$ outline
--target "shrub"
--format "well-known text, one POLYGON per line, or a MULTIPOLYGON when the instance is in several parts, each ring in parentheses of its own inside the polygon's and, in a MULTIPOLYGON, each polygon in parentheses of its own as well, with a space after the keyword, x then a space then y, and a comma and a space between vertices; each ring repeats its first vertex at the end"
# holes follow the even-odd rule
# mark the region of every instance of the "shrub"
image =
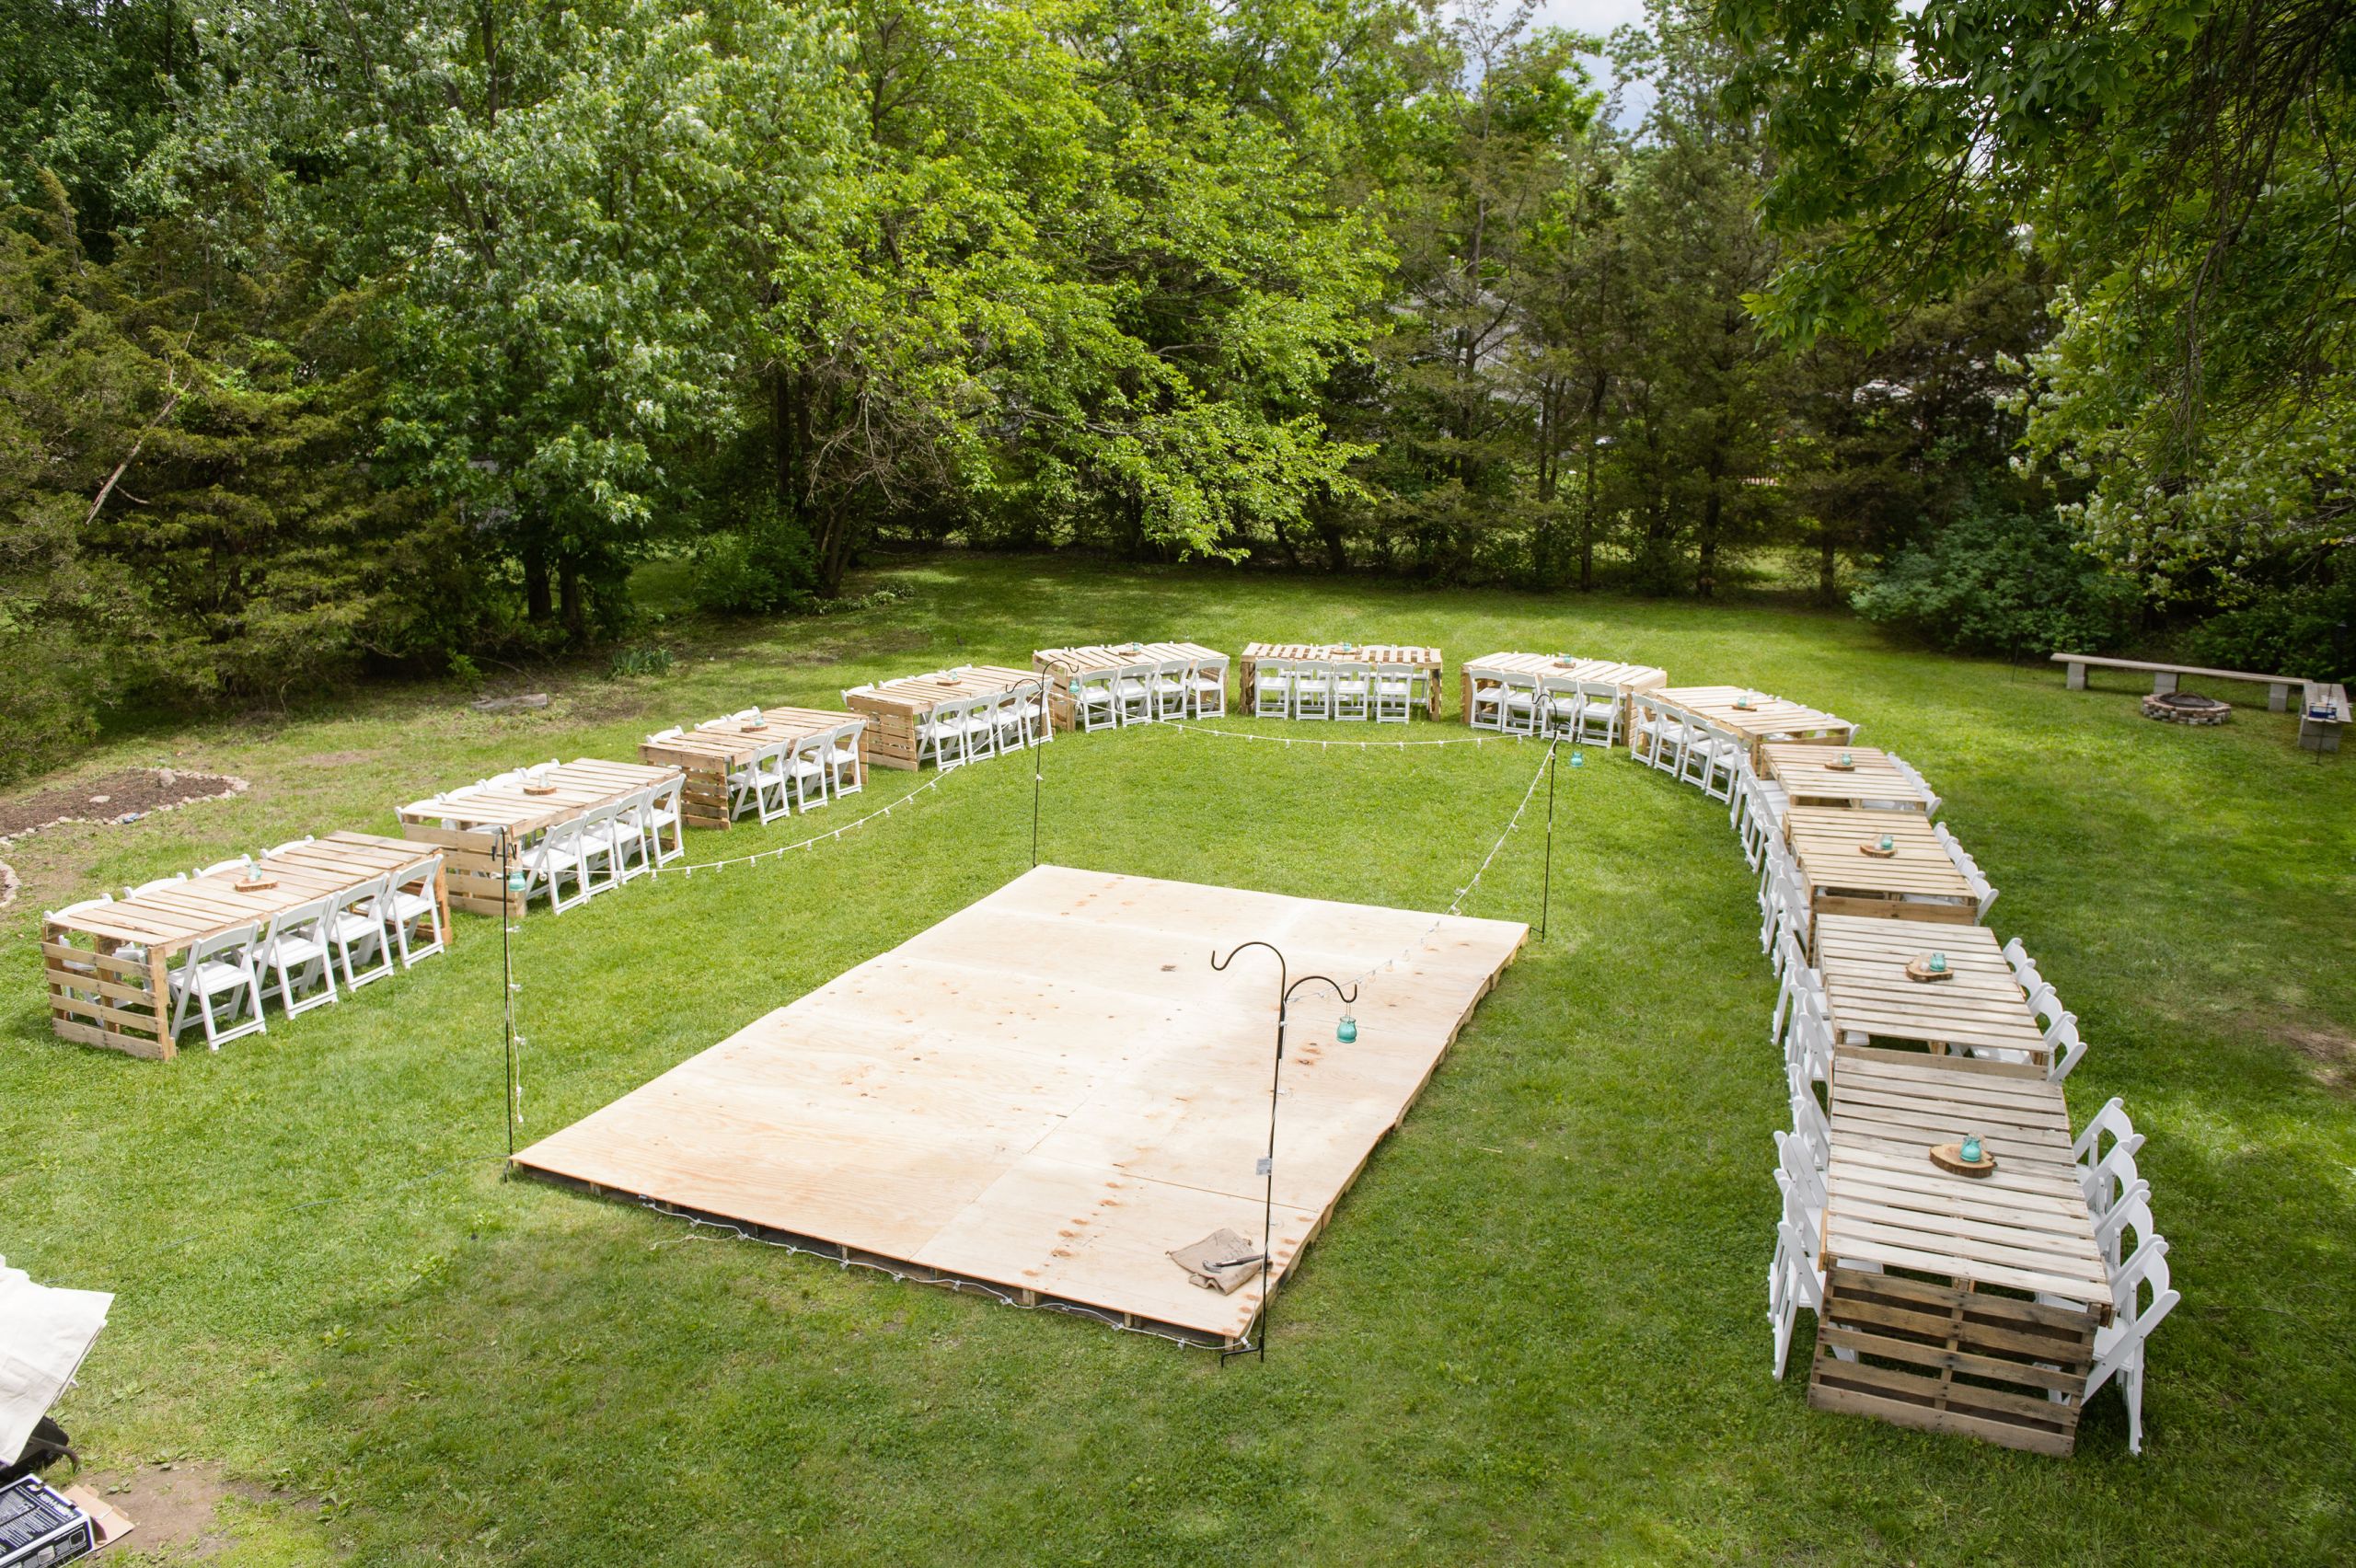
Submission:
POLYGON ((754 513, 739 529, 708 537, 697 549, 691 594, 699 609, 723 614, 768 614, 800 607, 809 602, 816 583, 816 551, 806 530, 773 502, 754 513))
POLYGON ((657 646, 627 649, 615 653, 608 676, 616 679, 647 675, 658 675, 669 673, 675 665, 674 654, 666 648, 657 646))
POLYGON ((2193 630, 2186 639, 2186 661, 2211 666, 2296 675, 2310 679, 2339 681, 2356 668, 2356 641, 2351 641, 2350 628, 2356 628, 2356 577, 2347 582, 2298 588, 2215 616, 2193 630))
POLYGON ((1853 605, 1865 618, 1901 628, 1943 650, 2018 656, 2068 651, 2093 651, 2116 644, 2129 628, 2138 595, 2131 584, 2105 571, 2075 549, 2068 525, 2051 510, 2029 513, 1985 509, 1968 511, 1927 540, 1900 550, 1877 577, 1853 597, 1853 605))

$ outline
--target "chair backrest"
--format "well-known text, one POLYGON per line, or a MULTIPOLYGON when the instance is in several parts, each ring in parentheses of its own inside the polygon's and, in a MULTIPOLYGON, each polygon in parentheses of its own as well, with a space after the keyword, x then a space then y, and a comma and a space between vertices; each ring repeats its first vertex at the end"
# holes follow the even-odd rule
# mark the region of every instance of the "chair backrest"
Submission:
POLYGON ((1812 1213, 1820 1213, 1827 1202, 1827 1190, 1823 1173, 1815 1164, 1813 1156, 1799 1134, 1778 1130, 1775 1135, 1779 1168, 1791 1181, 1794 1190, 1812 1213))
POLYGON ((2120 1193, 2117 1201, 2095 1223, 2096 1240, 2107 1256, 2118 1257, 2119 1238, 2131 1229, 2142 1234, 2157 1229, 2148 1204, 2150 1186, 2148 1180, 2139 1178, 2120 1193))
POLYGON ((77 902, 46 913, 43 918, 52 920, 68 917, 76 914, 105 907, 116 902, 111 894, 102 894, 97 897, 77 902))
POLYGON ((202 877, 231 873, 245 874, 250 872, 253 863, 250 855, 241 854, 233 859, 217 861, 196 870, 192 874, 197 877, 202 877))
POLYGON ((380 876, 353 885, 329 896, 335 913, 350 911, 373 917, 380 914, 379 906, 390 881, 389 876, 380 876))
POLYGON ((302 847, 315 842, 314 836, 306 835, 299 838, 283 842, 271 847, 264 851, 262 859, 271 859, 302 847))
POLYGON ((387 879, 387 891, 410 891, 414 883, 416 892, 429 894, 443 864, 444 857, 440 852, 422 858, 393 871, 387 879))
POLYGON ((865 726, 863 721, 854 721, 836 727, 827 732, 827 738, 834 748, 839 751, 847 750, 856 755, 859 739, 865 726))
POLYGON ((1817 1255, 1815 1236, 1785 1218, 1778 1224, 1778 1235, 1786 1254, 1805 1265, 1795 1270, 1801 1296, 1800 1304, 1820 1312, 1822 1305, 1822 1270, 1817 1255))
POLYGON ((1620 688, 1609 683, 1580 681, 1576 685, 1581 697, 1591 701, 1617 705, 1621 696, 1620 688))
POLYGON ((331 894, 294 907, 280 911, 271 917, 264 940, 265 952, 284 937, 316 937, 320 924, 338 910, 337 898, 331 894))
POLYGON ((657 744, 678 737, 683 733, 680 726, 672 726, 648 735, 646 739, 651 744, 657 744))
POLYGON ((2081 1183, 2092 1212, 2107 1214, 2118 1193, 2132 1190, 2142 1179, 2133 1156, 2144 1141, 2143 1135, 2138 1134, 2113 1142, 2098 1162, 2080 1169, 2081 1183))
POLYGON ((2135 1130, 2123 1107, 2123 1099, 2115 1095, 2089 1119, 2085 1126, 2073 1142, 2073 1157, 2078 1163, 2091 1165, 2096 1161, 2105 1150, 2100 1142, 2107 1133, 2114 1141, 2135 1135, 2135 1130))
POLYGON ((249 923, 207 936, 196 941, 187 950, 186 963, 191 967, 209 962, 232 962, 245 959, 259 940, 260 928, 259 924, 249 923))
POLYGON ((126 892, 126 897, 134 898, 171 888, 189 881, 188 873, 179 872, 128 888, 126 892))

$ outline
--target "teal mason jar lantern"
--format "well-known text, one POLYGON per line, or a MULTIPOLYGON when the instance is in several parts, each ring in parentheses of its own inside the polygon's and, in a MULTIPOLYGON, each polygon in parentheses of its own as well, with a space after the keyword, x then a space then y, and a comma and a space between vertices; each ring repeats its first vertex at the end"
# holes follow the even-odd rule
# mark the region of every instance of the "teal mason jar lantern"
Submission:
POLYGON ((1337 1023, 1335 1034, 1337 1042, 1344 1044, 1353 1043, 1357 1036, 1357 1027, 1353 1016, 1346 1011, 1337 1023))
POLYGON ((1983 1144, 1978 1134, 1966 1136, 1960 1147, 1960 1156, 1965 1163, 1977 1165, 1981 1162, 1984 1157, 1983 1144))

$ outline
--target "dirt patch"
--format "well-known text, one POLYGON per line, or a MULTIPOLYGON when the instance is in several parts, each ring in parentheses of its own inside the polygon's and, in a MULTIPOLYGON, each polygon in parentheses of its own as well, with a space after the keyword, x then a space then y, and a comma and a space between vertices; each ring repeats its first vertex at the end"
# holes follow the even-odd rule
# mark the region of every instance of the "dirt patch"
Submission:
POLYGON ((2285 1024, 2275 1027, 2272 1032, 2309 1062, 2311 1073, 2322 1086, 2340 1094, 2356 1096, 2356 1038, 2333 1029, 2285 1024))
POLYGON ((227 1481, 219 1462, 186 1461, 166 1466, 149 1466, 132 1472, 94 1478, 92 1488, 130 1519, 134 1528, 125 1543, 126 1549, 179 1561, 209 1559, 234 1540, 216 1522, 217 1505, 229 1494, 254 1495, 260 1492, 227 1481))
POLYGON ((221 798, 242 791, 248 787, 244 779, 210 774, 144 768, 121 770, 93 778, 0 801, 0 845, 65 822, 113 823, 143 816, 194 801, 221 798))

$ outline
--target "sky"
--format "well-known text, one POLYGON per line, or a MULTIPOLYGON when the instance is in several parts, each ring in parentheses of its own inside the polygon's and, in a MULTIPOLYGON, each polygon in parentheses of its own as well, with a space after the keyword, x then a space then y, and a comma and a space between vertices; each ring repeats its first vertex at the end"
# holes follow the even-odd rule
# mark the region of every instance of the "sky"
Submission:
MULTIPOLYGON (((1606 37, 1616 27, 1644 20, 1644 0, 1542 0, 1535 22, 1606 37)), ((1627 94, 1619 118, 1621 124, 1634 126, 1650 105, 1651 93, 1640 86, 1627 94)), ((1609 86, 1611 77, 1609 62, 1600 57, 1590 57, 1586 62, 1599 85, 1609 86)))

